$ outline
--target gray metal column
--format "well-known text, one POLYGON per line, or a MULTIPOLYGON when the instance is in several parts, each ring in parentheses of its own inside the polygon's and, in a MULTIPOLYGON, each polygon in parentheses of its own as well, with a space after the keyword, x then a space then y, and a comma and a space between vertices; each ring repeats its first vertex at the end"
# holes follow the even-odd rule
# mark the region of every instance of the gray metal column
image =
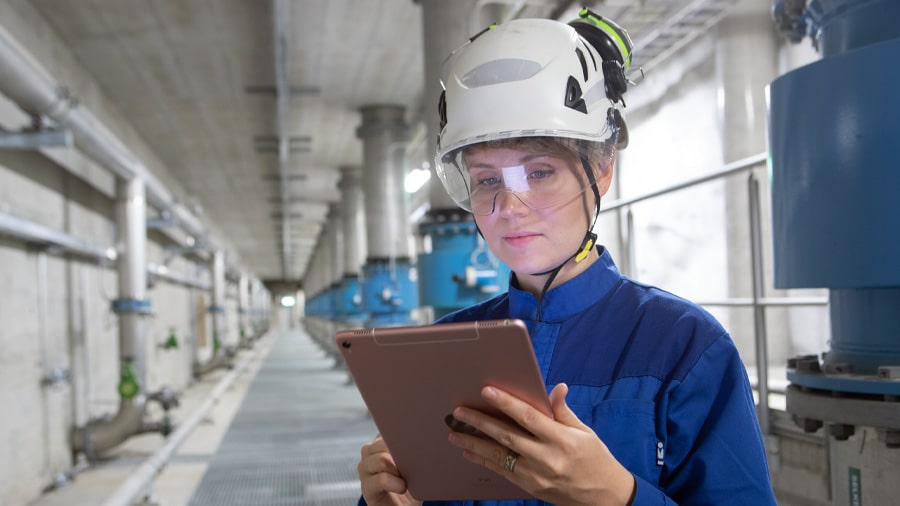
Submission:
MULTIPOLYGON (((427 126, 426 143, 426 153, 433 157, 436 150, 437 139, 440 132, 439 123, 438 104, 442 89, 440 83, 442 63, 451 52, 458 48, 472 36, 487 27, 471 26, 472 12, 478 0, 461 0, 449 2, 444 0, 421 0, 425 70, 424 105, 423 117, 427 126)), ((431 210, 459 210, 436 177, 429 179, 429 201, 431 210)))
POLYGON ((342 255, 343 263, 343 278, 341 282, 340 296, 341 314, 347 326, 359 326, 366 319, 362 306, 362 297, 360 291, 360 274, 367 255, 364 197, 362 186, 362 174, 360 168, 356 166, 348 166, 341 169, 343 175, 339 185, 341 192, 341 216, 344 240, 343 251, 336 254, 342 255))
POLYGON ((216 249, 210 256, 209 266, 211 293, 211 300, 207 310, 212 323, 212 352, 208 360, 204 363, 195 364, 194 374, 199 377, 219 367, 228 365, 226 353, 221 349, 226 330, 225 319, 225 291, 226 285, 224 252, 216 249))
MULTIPOLYGON (((420 303, 430 308, 436 318, 460 308, 485 300, 508 287, 508 272, 486 248, 481 240, 471 215, 459 209, 444 189, 437 177, 433 177, 428 181, 429 209, 417 232, 424 238, 429 238, 430 250, 423 251, 418 255, 419 295, 420 303)), ((425 59, 424 119, 427 127, 426 152, 433 158, 440 130, 438 108, 439 98, 443 90, 440 81, 443 63, 448 55, 492 22, 499 22, 510 15, 502 11, 511 7, 503 2, 421 0, 425 59)))
MULTIPOLYGON (((720 99, 719 122, 722 135, 723 163, 728 163, 751 156, 766 150, 766 127, 767 107, 765 93, 768 83, 778 75, 777 62, 778 46, 777 33, 772 24, 769 4, 756 0, 739 0, 730 13, 719 23, 715 54, 717 82, 720 99)), ((753 291, 752 277, 748 275, 751 258, 747 178, 731 178, 726 181, 727 242, 729 265, 729 297, 748 297, 753 291)), ((731 329, 754 329, 754 315, 745 308, 732 309, 729 319, 731 329)), ((753 332, 731 332, 740 350, 754 350, 753 332)), ((762 221, 762 237, 770 237, 769 221, 766 216, 762 221)), ((749 364, 756 364, 756 355, 745 351, 742 358, 749 364)), ((761 192, 762 198, 767 198, 768 192, 761 192)), ((782 356, 777 362, 782 363, 786 356, 782 356)), ((784 329, 783 317, 779 329, 784 329)))
POLYGON ((343 254, 345 247, 345 237, 340 203, 334 203, 329 206, 328 224, 330 241, 327 247, 330 253, 330 269, 328 275, 328 290, 330 317, 335 326, 343 319, 341 299, 341 284, 344 274, 344 267, 343 254))
POLYGON ((238 283, 239 325, 239 332, 240 346, 244 347, 249 345, 252 340, 249 328, 250 324, 250 286, 249 275, 245 272, 241 272, 238 283))
POLYGON ((418 306, 416 283, 410 256, 408 216, 409 212, 403 185, 404 179, 403 154, 409 134, 402 105, 369 105, 361 108, 362 122, 356 133, 363 142, 363 156, 364 160, 363 179, 366 192, 365 206, 366 212, 366 232, 368 255, 364 268, 363 299, 372 326, 403 324, 411 322, 410 311, 418 306))
POLYGON ((213 334, 214 350, 218 350, 223 341, 226 330, 225 321, 225 294, 226 286, 224 252, 221 250, 217 250, 213 253, 211 265, 212 279, 212 299, 210 307, 208 308, 213 320, 213 334))

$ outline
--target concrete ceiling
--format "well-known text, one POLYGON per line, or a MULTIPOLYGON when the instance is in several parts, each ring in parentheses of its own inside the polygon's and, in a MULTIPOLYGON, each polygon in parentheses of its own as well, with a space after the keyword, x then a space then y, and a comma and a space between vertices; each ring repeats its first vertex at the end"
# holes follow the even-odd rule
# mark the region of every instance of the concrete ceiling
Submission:
MULTIPOLYGON (((420 123, 424 82, 422 6, 411 0, 285 0, 277 20, 272 11, 279 0, 31 0, 169 171, 199 203, 204 220, 213 222, 236 248, 240 263, 263 280, 302 279, 327 217, 329 204, 339 201, 340 167, 362 165, 362 143, 356 136, 361 105, 391 103, 405 106, 410 124, 420 123), (276 94, 276 26, 282 22, 285 35, 283 69, 288 89, 284 128, 279 128, 276 94), (279 165, 278 146, 283 142, 289 146, 287 164, 279 165)), ((584 3, 628 29, 636 45, 634 66, 652 66, 722 17, 734 0, 609 0, 597 2, 511 1, 475 3, 500 4, 506 15, 569 18, 584 3)))

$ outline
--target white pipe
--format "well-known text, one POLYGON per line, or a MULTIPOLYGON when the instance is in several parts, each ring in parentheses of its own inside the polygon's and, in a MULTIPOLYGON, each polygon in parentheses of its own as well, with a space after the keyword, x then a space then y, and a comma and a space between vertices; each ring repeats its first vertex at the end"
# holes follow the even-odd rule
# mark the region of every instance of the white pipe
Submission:
POLYGON ((191 416, 184 421, 174 433, 169 436, 166 443, 149 458, 143 462, 127 480, 104 502, 102 506, 131 506, 145 488, 149 486, 154 478, 164 467, 173 454, 204 418, 222 395, 228 390, 238 377, 247 367, 256 353, 255 351, 247 355, 234 369, 221 379, 210 395, 191 416))
POLYGON ((114 248, 104 248, 84 242, 72 236, 42 225, 8 214, 0 213, 0 233, 12 236, 29 242, 49 245, 61 248, 66 251, 101 262, 111 262, 116 260, 117 254, 114 248))
POLYGON ((0 91, 28 113, 50 118, 60 125, 72 131, 76 146, 91 158, 124 179, 139 178, 146 182, 148 200, 154 207, 170 213, 187 232, 196 237, 209 241, 199 220, 186 209, 176 203, 172 195, 156 177, 146 169, 130 150, 89 111, 70 96, 66 88, 57 81, 0 25, 0 91))

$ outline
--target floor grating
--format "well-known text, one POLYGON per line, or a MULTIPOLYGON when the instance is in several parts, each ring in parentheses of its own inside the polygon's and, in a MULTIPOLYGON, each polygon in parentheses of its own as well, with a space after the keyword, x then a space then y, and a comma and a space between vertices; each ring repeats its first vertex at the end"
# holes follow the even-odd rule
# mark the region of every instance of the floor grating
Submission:
POLYGON ((334 366, 334 359, 321 350, 304 331, 293 331, 279 337, 257 374, 195 493, 189 506, 326 506, 355 504, 360 492, 356 470, 361 445, 373 437, 376 430, 354 386, 348 381, 346 372, 334 366))

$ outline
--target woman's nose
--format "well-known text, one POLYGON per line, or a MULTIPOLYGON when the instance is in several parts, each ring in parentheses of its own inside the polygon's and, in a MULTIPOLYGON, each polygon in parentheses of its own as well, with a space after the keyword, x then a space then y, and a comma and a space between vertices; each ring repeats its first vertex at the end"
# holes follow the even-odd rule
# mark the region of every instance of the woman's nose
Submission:
POLYGON ((499 210, 501 216, 509 216, 519 214, 526 214, 531 210, 516 192, 509 190, 501 190, 495 196, 495 209, 499 210))

